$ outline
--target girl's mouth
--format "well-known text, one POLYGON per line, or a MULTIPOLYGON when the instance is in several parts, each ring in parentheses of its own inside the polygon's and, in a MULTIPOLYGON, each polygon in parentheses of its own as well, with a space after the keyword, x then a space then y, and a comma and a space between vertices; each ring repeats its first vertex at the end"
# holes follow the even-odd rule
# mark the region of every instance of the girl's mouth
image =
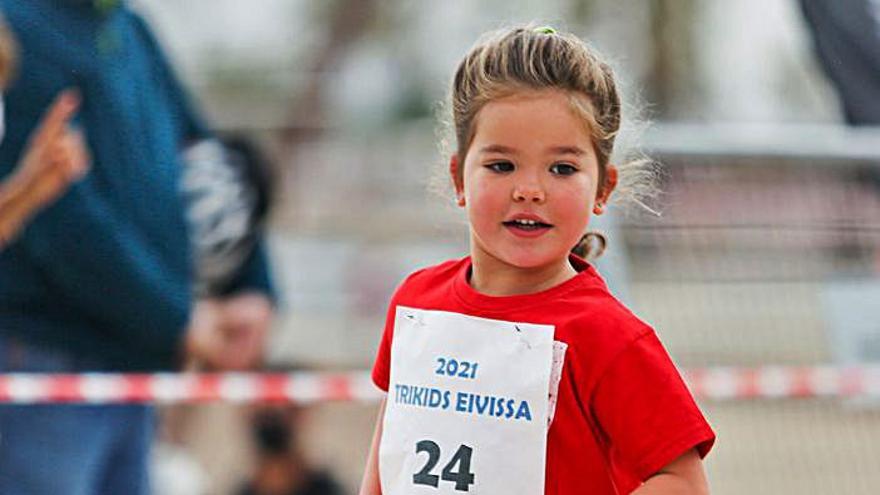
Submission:
POLYGON ((517 219, 503 222, 501 223, 510 228, 526 231, 536 231, 544 229, 548 229, 552 227, 552 225, 535 220, 525 219, 517 219))

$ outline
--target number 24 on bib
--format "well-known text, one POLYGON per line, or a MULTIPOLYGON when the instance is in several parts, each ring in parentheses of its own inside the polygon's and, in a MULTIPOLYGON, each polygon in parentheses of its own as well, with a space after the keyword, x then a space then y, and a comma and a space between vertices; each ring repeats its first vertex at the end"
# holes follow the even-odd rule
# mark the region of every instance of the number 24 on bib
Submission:
POLYGON ((384 495, 437 494, 543 494, 550 373, 553 359, 553 326, 485 319, 456 313, 397 307, 391 355, 391 372, 379 453, 380 477, 384 495))

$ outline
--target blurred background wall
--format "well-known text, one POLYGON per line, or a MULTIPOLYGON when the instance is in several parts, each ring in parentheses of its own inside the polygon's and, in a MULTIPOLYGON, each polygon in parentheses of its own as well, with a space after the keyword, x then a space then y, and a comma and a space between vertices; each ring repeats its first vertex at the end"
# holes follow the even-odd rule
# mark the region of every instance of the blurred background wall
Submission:
MULTIPOLYGON (((876 294, 880 267, 879 133, 844 128, 837 95, 822 73, 798 3, 793 0, 547 0, 542 3, 512 0, 422 2, 398 0, 140 0, 136 4, 155 27, 182 74, 222 132, 245 134, 257 140, 274 160, 278 195, 271 223, 272 251, 282 292, 282 311, 269 348, 273 368, 365 369, 371 366, 390 292, 408 271, 466 253, 466 225, 448 198, 428 192, 433 176, 442 179, 446 159, 438 149, 437 110, 457 61, 483 31, 517 22, 540 21, 583 35, 613 61, 625 88, 628 122, 618 158, 636 144, 662 164, 661 218, 637 207, 619 208, 607 223, 611 254, 599 264, 613 286, 658 332, 681 367, 854 364, 880 360, 880 319, 870 297, 852 298, 849 294, 876 294)), ((880 438, 880 411, 863 401, 814 398, 702 402, 720 438, 707 464, 714 493, 869 493, 880 481, 876 460, 880 438)), ((209 493, 228 493, 247 473, 253 461, 245 425, 249 411, 216 404, 179 412, 174 439, 205 475, 202 486, 209 493)), ((298 416, 299 440, 311 462, 329 468, 354 493, 372 431, 375 404, 314 405, 298 416)))

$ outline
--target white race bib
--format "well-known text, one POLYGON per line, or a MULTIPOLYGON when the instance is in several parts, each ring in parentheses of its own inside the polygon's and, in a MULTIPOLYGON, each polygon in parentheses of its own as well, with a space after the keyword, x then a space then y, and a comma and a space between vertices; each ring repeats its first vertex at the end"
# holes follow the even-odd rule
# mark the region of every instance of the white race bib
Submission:
POLYGON ((546 447, 551 376, 551 367, 554 361, 554 326, 493 320, 447 312, 412 309, 398 306, 396 312, 389 385, 379 456, 382 491, 386 495, 435 494, 538 495, 544 493, 546 447))

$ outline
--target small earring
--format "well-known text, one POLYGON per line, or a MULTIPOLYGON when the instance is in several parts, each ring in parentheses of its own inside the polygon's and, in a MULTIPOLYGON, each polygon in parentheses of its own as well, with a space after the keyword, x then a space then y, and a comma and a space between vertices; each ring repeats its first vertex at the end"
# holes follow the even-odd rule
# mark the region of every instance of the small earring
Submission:
POLYGON ((465 199, 463 195, 458 195, 457 197, 457 201, 456 201, 458 206, 465 206, 465 199))
POLYGON ((603 208, 604 208, 602 203, 596 203, 593 208, 593 213, 597 215, 601 215, 603 212, 603 208))

